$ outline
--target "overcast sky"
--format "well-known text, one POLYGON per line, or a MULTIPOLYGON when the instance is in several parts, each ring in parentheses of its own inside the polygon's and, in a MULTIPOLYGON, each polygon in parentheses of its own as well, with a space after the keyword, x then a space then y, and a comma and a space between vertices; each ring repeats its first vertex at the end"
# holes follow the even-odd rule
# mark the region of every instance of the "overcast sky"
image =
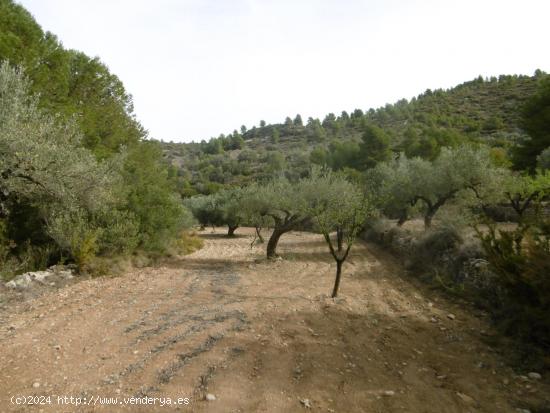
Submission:
POLYGON ((550 56, 548 52, 550 4, 549 0, 455 0, 186 0, 19 0, 44 28, 56 34, 67 48, 74 48, 101 59, 123 82, 134 98, 136 114, 151 136, 157 139, 180 141, 201 140, 237 129, 244 123, 249 128, 263 119, 270 123, 284 121, 285 116, 322 117, 330 112, 377 107, 419 94, 428 88, 447 88, 480 75, 531 74, 538 68, 550 72, 550 56))

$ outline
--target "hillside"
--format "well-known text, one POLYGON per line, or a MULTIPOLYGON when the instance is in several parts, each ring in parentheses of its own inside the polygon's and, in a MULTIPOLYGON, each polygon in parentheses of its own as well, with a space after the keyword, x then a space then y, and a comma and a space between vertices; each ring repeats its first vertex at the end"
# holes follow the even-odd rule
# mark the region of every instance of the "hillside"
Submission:
POLYGON ((366 112, 357 109, 350 113, 344 111, 340 115, 328 114, 323 120, 315 119, 287 118, 283 124, 271 124, 247 129, 243 126, 239 131, 198 143, 161 143, 166 161, 172 166, 171 173, 178 176, 180 193, 190 195, 197 192, 208 193, 216 191, 223 185, 240 185, 254 180, 267 178, 279 171, 283 171, 292 178, 304 175, 312 163, 328 163, 336 169, 347 167, 362 169, 354 165, 366 125, 376 125, 384 131, 392 151, 403 151, 410 155, 433 159, 441 146, 452 146, 463 141, 482 142, 494 147, 501 147, 505 153, 516 142, 525 137, 520 127, 521 109, 527 99, 533 95, 539 79, 545 75, 538 70, 534 76, 503 75, 488 79, 478 78, 447 90, 428 90, 409 101, 405 99, 375 110, 371 109, 366 112))

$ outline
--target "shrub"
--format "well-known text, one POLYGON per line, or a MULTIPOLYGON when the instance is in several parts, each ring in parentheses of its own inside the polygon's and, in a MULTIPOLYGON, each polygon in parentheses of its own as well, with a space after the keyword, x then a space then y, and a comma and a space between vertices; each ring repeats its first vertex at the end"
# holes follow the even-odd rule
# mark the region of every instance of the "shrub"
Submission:
POLYGON ((120 211, 115 209, 108 211, 103 211, 100 219, 102 230, 98 240, 100 253, 113 254, 127 254, 133 251, 139 245, 139 225, 134 215, 127 211, 120 211))
POLYGON ((437 266, 445 266, 450 261, 450 257, 455 255, 459 247, 462 242, 462 238, 456 229, 452 227, 439 227, 425 232, 414 242, 412 256, 411 268, 421 270, 432 269, 437 266))
POLYGON ((180 236, 176 242, 177 252, 184 255, 189 254, 193 252, 202 248, 205 242, 199 237, 198 237, 196 233, 187 231, 182 231, 180 236))
POLYGON ((50 235, 61 248, 62 252, 66 253, 76 264, 81 271, 85 269, 87 264, 91 262, 95 255, 99 250, 98 240, 101 235, 101 229, 93 226, 89 219, 83 211, 79 210, 75 211, 64 211, 56 213, 49 221, 48 230, 50 235))
POLYGON ((492 270, 499 276, 499 284, 502 290, 501 299, 497 306, 492 311, 493 316, 504 332, 521 339, 526 343, 535 344, 543 348, 546 352, 550 351, 550 276, 550 227, 549 222, 541 222, 536 226, 520 226, 512 231, 496 230, 494 226, 490 224, 488 233, 477 232, 492 270))

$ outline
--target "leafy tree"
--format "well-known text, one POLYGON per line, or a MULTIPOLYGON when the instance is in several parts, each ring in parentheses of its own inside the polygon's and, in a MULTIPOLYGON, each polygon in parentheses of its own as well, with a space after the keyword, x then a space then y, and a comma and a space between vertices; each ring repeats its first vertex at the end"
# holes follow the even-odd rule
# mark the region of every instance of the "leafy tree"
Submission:
POLYGON ((433 169, 424 165, 412 172, 412 178, 415 185, 415 201, 422 201, 425 207, 424 222, 426 227, 430 227, 433 218, 439 209, 449 201, 457 197, 464 190, 478 191, 493 184, 491 180, 494 170, 488 150, 469 146, 463 146, 455 149, 443 148, 441 154, 432 164, 433 169))
POLYGON ((348 121, 349 121, 350 117, 347 111, 342 111, 340 116, 340 120, 344 122, 344 123, 348 121))
POLYGON ((526 103, 522 115, 522 127, 528 134, 530 138, 520 146, 516 148, 515 157, 515 164, 518 169, 527 169, 533 172, 536 167, 537 156, 550 146, 550 76, 547 75, 540 80, 536 93, 526 103))
POLYGON ((376 167, 366 171, 365 179, 367 188, 371 188, 375 204, 386 216, 398 218, 397 226, 401 226, 408 220, 412 208, 415 204, 415 189, 411 171, 420 167, 413 164, 417 163, 424 164, 424 161, 417 158, 413 159, 409 159, 404 156, 400 156, 396 161, 379 163, 376 167))
POLYGON ((215 196, 211 194, 209 195, 198 195, 184 200, 184 204, 192 213, 195 218, 199 223, 202 230, 207 226, 212 226, 212 227, 224 225, 222 211, 217 207, 215 196))
POLYGON ((328 113, 323 120, 322 125, 324 128, 333 129, 334 129, 337 121, 335 116, 334 113, 328 113))
POLYGON ((262 128, 266 126, 266 122, 265 120, 261 120, 260 123, 260 127, 262 127, 262 128))
POLYGON ((116 201, 112 189, 116 181, 116 163, 99 163, 89 151, 80 146, 82 136, 74 122, 61 121, 45 113, 38 108, 38 99, 30 94, 30 84, 21 71, 11 68, 5 61, 0 67, 0 152, 2 160, 0 167, 0 221, 10 229, 11 237, 23 240, 20 225, 11 225, 22 220, 33 223, 33 231, 43 234, 42 242, 54 242, 59 249, 77 259, 81 265, 85 260, 79 252, 86 243, 90 254, 98 249, 97 242, 100 230, 94 220, 98 220, 105 210, 116 201), (65 226, 64 231, 57 231, 60 216, 67 222, 82 222, 81 231, 74 225, 65 226))
POLYGON ((302 225, 306 223, 309 219, 305 212, 305 200, 300 184, 292 184, 285 178, 281 177, 260 185, 255 185, 246 192, 245 204, 252 205, 257 215, 273 221, 273 231, 268 241, 266 250, 267 258, 270 259, 277 257, 276 249, 281 236, 290 231, 298 228, 302 225))
POLYGON ((360 147, 356 142, 350 141, 333 140, 329 145, 330 165, 334 170, 340 170, 347 167, 357 169, 361 169, 362 161, 360 157, 360 147))
POLYGON ((220 154, 224 151, 221 139, 217 138, 211 138, 208 143, 205 142, 203 146, 204 149, 203 149, 205 153, 214 155, 216 154, 220 154))
POLYGON ((189 225, 189 217, 176 193, 173 184, 169 179, 166 166, 162 161, 161 152, 157 144, 145 142, 129 151, 123 167, 123 187, 125 191, 125 209, 130 212, 136 217, 139 226, 140 240, 139 244, 143 249, 160 253, 165 251, 169 245, 169 242, 177 237, 181 230, 189 225))
POLYGON ((328 165, 329 159, 329 154, 324 148, 320 147, 316 147, 311 151, 310 156, 310 162, 317 165, 321 166, 328 165))
POLYGON ((240 225, 243 219, 241 204, 243 196, 243 192, 239 187, 232 189, 224 189, 219 191, 214 194, 197 196, 185 200, 184 203, 191 211, 197 220, 203 228, 208 225, 213 227, 227 225, 228 227, 228 236, 234 236, 235 231, 240 225))
POLYGON ((387 134, 380 128, 369 123, 365 128, 362 138, 362 142, 360 145, 360 152, 362 168, 366 169, 374 167, 377 163, 387 161, 391 159, 391 155, 390 140, 387 134))
POLYGON ((430 227, 434 216, 442 206, 467 191, 471 191, 482 198, 481 194, 487 192, 489 188, 494 188, 495 177, 500 171, 493 166, 489 151, 485 148, 477 148, 469 146, 462 146, 454 149, 443 148, 439 157, 433 162, 418 158, 407 159, 403 154, 398 160, 391 163, 380 164, 373 172, 368 175, 371 186, 378 188, 377 193, 379 203, 399 216, 399 224, 403 224, 407 220, 410 208, 416 206, 419 202, 423 205, 424 223, 426 228, 430 227))
POLYGON ((270 174, 274 174, 284 169, 286 165, 286 160, 284 155, 280 152, 271 152, 266 155, 265 162, 266 172, 270 174))
POLYGON ((105 158, 119 152, 121 147, 133 145, 146 136, 146 132, 135 118, 133 111, 132 97, 126 92, 122 83, 117 77, 108 71, 107 67, 96 58, 92 59, 80 52, 64 49, 56 37, 48 32, 44 33, 41 28, 24 8, 10 0, 1 0, 0 5, 0 61, 8 61, 12 64, 22 66, 31 81, 30 93, 39 94, 38 107, 67 120, 73 117, 83 135, 82 144, 93 151, 98 158, 105 158))
POLYGON ((302 118, 300 114, 297 114, 293 122, 294 126, 302 127, 303 125, 303 123, 302 118))
POLYGON ((335 174, 328 170, 322 171, 314 169, 311 178, 303 183, 303 191, 307 201, 307 215, 311 216, 317 228, 322 234, 336 263, 336 276, 332 294, 332 298, 337 296, 342 274, 342 267, 358 234, 363 227, 365 220, 375 212, 371 202, 367 200, 360 190, 340 175, 335 174), (335 240, 331 237, 334 232, 336 236, 335 240))
POLYGON ((261 232, 263 228, 273 226, 273 220, 270 216, 265 215, 266 209, 265 201, 261 199, 257 196, 259 189, 258 184, 252 184, 242 189, 239 205, 241 217, 244 224, 255 228, 255 237, 252 243, 252 246, 257 239, 259 243, 264 243, 264 239, 261 232))
POLYGON ((214 195, 214 199, 215 207, 221 212, 221 222, 228 226, 228 236, 234 236, 235 231, 240 225, 242 220, 241 201, 243 195, 240 188, 235 188, 233 189, 227 189, 219 192, 214 195))
POLYGON ((520 222, 524 222, 524 216, 529 207, 541 200, 550 193, 550 171, 542 171, 538 170, 535 176, 531 176, 524 174, 510 174, 502 184, 501 188, 505 197, 518 216, 520 222))
POLYGON ((127 94, 121 81, 108 71, 107 67, 96 58, 92 59, 82 53, 70 51, 71 80, 69 85, 70 91, 69 96, 72 102, 77 102, 74 113, 78 114, 79 124, 84 136, 83 144, 101 158, 105 158, 118 151, 123 146, 131 146, 137 143, 146 136, 146 132, 136 120, 133 114, 133 106, 132 97, 127 94))

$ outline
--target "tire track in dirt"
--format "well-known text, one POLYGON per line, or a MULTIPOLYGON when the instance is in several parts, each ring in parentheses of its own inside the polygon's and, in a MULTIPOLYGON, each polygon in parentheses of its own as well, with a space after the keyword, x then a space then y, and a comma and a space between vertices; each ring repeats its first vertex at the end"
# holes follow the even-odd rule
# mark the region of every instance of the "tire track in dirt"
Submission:
MULTIPOLYGON (((116 397, 192 397, 191 406, 110 406, 64 407, 63 411, 94 412, 153 412, 180 411, 213 412, 297 412, 305 409, 305 398, 313 411, 334 412, 514 412, 515 408, 547 404, 548 384, 519 381, 478 332, 491 330, 485 321, 408 281, 397 261, 375 247, 358 242, 345 266, 339 299, 328 299, 334 278, 334 267, 323 240, 315 234, 291 233, 282 237, 279 251, 284 259, 266 262, 262 245, 250 248, 251 229, 239 229, 244 236, 225 238, 220 230, 204 233, 205 248, 161 267, 138 270, 121 277, 88 280, 45 295, 1 314, 3 320, 15 329, 0 329, 0 383, 1 411, 23 412, 29 410, 6 402, 10 395, 60 395, 116 397), (209 403, 203 400, 205 393, 215 393, 217 400, 209 403), (454 321, 446 316, 452 311, 454 321)), ((44 412, 59 411, 59 406, 41 406, 44 412)))

